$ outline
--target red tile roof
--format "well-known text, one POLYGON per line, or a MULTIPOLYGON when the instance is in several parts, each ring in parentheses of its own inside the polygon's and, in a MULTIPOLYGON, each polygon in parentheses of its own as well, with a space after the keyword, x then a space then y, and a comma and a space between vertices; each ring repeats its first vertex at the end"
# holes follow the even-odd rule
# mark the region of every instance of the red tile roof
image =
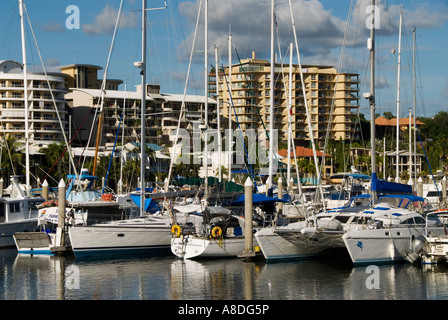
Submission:
MULTIPOLYGON (((382 126, 396 126, 397 120, 396 118, 388 119, 384 117, 381 116, 375 119, 375 125, 382 126)), ((400 118, 399 121, 399 126, 409 126, 409 118, 400 118)), ((417 119, 416 120, 416 124, 419 125, 423 125, 425 124, 417 119)), ((413 119, 411 121, 413 124, 413 119)))
MULTIPOLYGON (((299 146, 295 148, 296 154, 296 156, 299 157, 313 157, 313 151, 311 148, 307 148, 299 146)), ((278 151, 278 154, 283 157, 287 157, 287 153, 288 153, 286 149, 284 149, 278 151)), ((322 157, 324 153, 320 151, 316 151, 316 155, 319 157, 322 157)), ((290 153, 290 157, 294 157, 294 154, 292 150, 290 153)), ((326 157, 331 157, 333 156, 329 154, 325 154, 326 157)))

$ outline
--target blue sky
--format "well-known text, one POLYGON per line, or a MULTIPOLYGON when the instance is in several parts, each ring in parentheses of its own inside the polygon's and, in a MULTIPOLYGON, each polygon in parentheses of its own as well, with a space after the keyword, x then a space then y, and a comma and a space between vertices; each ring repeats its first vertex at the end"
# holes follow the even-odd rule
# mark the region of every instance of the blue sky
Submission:
MULTIPOLYGON (((378 113, 389 111, 396 115, 396 91, 399 11, 403 10, 404 18, 401 63, 401 117, 407 116, 408 109, 412 106, 412 28, 416 26, 417 44, 417 116, 431 116, 442 110, 447 111, 448 87, 448 64, 445 59, 448 48, 448 6, 444 0, 430 1, 417 0, 401 1, 377 1, 380 15, 380 27, 377 31, 377 101, 378 113)), ((27 11, 47 68, 75 63, 94 64, 105 68, 120 0, 25 0, 27 11), (79 7, 80 29, 68 29, 65 22, 72 14, 65 11, 70 4, 79 7)), ((349 11, 351 7, 351 12, 342 69, 360 73, 362 92, 368 91, 368 53, 366 47, 367 30, 365 26, 367 0, 352 1, 346 0, 292 0, 302 64, 338 65, 349 11)), ((198 11, 199 0, 167 0, 167 9, 148 12, 148 82, 160 84, 162 92, 175 93, 183 92, 198 11)), ((220 63, 227 64, 227 38, 230 31, 234 40, 234 48, 242 59, 249 58, 254 50, 258 58, 269 58, 270 0, 231 0, 223 1, 209 0, 209 51, 216 43, 220 53, 220 63)), ((141 81, 138 72, 133 66, 133 62, 141 60, 140 0, 125 0, 123 4, 120 28, 117 35, 107 77, 121 79, 127 83, 128 90, 134 90, 134 86, 141 81)), ((2 0, 4 9, 0 12, 0 58, 21 61, 20 30, 17 0, 2 0)), ((199 23, 193 63, 188 89, 189 93, 204 94, 203 83, 204 56, 203 49, 203 23, 199 23)), ((277 54, 285 58, 285 64, 288 57, 286 50, 289 42, 293 41, 289 8, 288 4, 279 4, 276 8, 279 39, 275 41, 277 54), (281 47, 281 55, 277 49, 277 45, 281 47)), ((27 28, 28 64, 41 65, 29 26, 27 28)), ((149 0, 148 7, 162 7, 165 3, 161 0, 149 0)), ((362 112, 369 118, 366 102, 362 101, 362 112)), ((210 51, 209 64, 214 64, 214 55, 210 51)), ((233 63, 238 61, 234 50, 233 63)))

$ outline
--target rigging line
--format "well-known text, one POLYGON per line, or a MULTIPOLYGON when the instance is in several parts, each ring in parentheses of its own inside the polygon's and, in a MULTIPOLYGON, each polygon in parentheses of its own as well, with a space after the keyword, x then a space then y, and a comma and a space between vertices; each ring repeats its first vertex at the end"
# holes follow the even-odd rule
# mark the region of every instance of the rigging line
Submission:
MULTIPOLYGON (((276 22, 277 30, 277 39, 279 54, 280 55, 281 67, 282 77, 283 87, 285 91, 285 97, 288 97, 288 86, 286 85, 284 69, 283 58, 281 52, 281 47, 280 40, 279 29, 277 24, 276 22)), ((286 181, 286 185, 287 184, 289 183, 286 178, 284 174, 283 170, 280 170, 280 173, 284 181, 286 181)), ((288 114, 288 117, 290 117, 290 112, 291 111, 287 110, 288 114)), ((288 48, 286 53, 290 52, 289 51, 289 46, 288 48)), ((283 106, 279 106, 276 108, 280 108, 283 106)), ((290 153, 286 156, 290 157, 290 153)), ((277 158, 276 154, 275 157, 277 158)), ((291 137, 290 137, 291 139, 293 138, 291 137)), ((289 126, 288 129, 289 131, 289 126)))
MULTIPOLYGON (((324 146, 321 163, 320 168, 320 180, 323 173, 323 169, 325 162, 325 156, 328 145, 329 138, 332 122, 332 118, 335 107, 335 101, 339 79, 341 72, 343 62, 343 58, 348 34, 348 31, 351 13, 352 12, 353 0, 351 0, 347 19, 345 29, 343 41, 339 61, 338 68, 336 76, 336 80, 334 85, 332 102, 331 105, 330 113, 327 126, 327 130, 325 139, 324 146)), ((343 150, 344 170, 345 168, 345 147, 343 143, 343 150)), ((317 181, 320 185, 321 180, 317 181)))
POLYGON ((53 91, 49 81, 48 76, 42 57, 37 41, 31 22, 28 14, 26 6, 24 4, 24 7, 27 18, 33 38, 35 42, 36 48, 39 56, 49 89, 53 104, 55 108, 56 113, 64 140, 67 148, 69 148, 69 158, 74 170, 76 176, 79 177, 78 176, 70 148, 65 132, 59 112, 55 99, 53 91))
MULTIPOLYGON (((288 1, 290 10, 291 22, 294 36, 296 53, 297 53, 297 58, 300 71, 300 80, 302 84, 302 92, 304 97, 304 101, 307 118, 308 127, 310 138, 310 142, 312 146, 314 163, 316 171, 318 177, 318 181, 320 181, 320 172, 318 169, 318 161, 316 152, 316 148, 314 138, 314 134, 311 122, 310 115, 308 100, 306 98, 306 91, 304 83, 305 83, 303 73, 298 42, 294 16, 293 11, 292 4, 291 0, 288 1)), ((318 188, 320 193, 323 207, 325 211, 325 204, 322 186, 319 182, 318 188)), ((318 195, 316 191, 316 199, 318 195)))
POLYGON ((118 135, 120 131, 121 121, 122 123, 124 113, 122 113, 120 119, 115 138, 113 149, 111 154, 109 163, 105 179, 102 190, 102 195, 104 192, 105 186, 106 186, 112 162, 115 149, 117 143, 118 135))
MULTIPOLYGON (((45 177, 43 178, 41 183, 43 183, 49 174, 50 173, 51 173, 54 168, 59 162, 62 158, 67 150, 67 145, 64 150, 60 155, 58 159, 49 170, 45 177)), ((69 143, 70 146, 74 140, 77 136, 91 112, 90 110, 85 117, 79 129, 77 130, 69 143)), ((79 168, 78 165, 77 168, 79 168)), ((78 163, 79 165, 79 160, 78 163)))
MULTIPOLYGON (((12 172, 13 170, 13 175, 15 176, 16 174, 14 166, 12 159, 12 157, 10 147, 8 142, 5 138, 4 140, 4 144, 5 142, 8 153, 11 164, 12 172)), ((12 139, 11 140, 12 142, 12 139)))
POLYGON ((423 143, 421 139, 420 132, 420 130, 415 126, 417 130, 418 135, 420 143, 424 152, 427 163, 428 166, 435 185, 437 191, 440 197, 441 196, 442 196, 439 190, 438 189, 437 182, 436 184, 435 178, 432 171, 431 166, 428 159, 423 143))
MULTIPOLYGON (((269 133, 264 122, 262 117, 259 111, 258 105, 252 104, 250 105, 255 108, 259 117, 268 141, 271 141, 269 140, 270 138, 269 133)), ((234 49, 237 55, 238 60, 241 66, 241 69, 246 80, 247 80, 247 76, 238 52, 235 45, 234 44, 234 49)), ((252 82, 249 81, 249 91, 252 96, 254 96, 254 92, 252 88, 252 82)), ((275 160, 279 161, 276 153, 274 153, 275 160)), ((234 109, 233 103, 233 101, 232 99, 232 105, 234 109)), ((235 116, 237 116, 236 113, 235 111, 235 116)), ((254 180, 255 182, 255 178, 254 176, 254 180)), ((223 67, 222 68, 224 71, 223 67)))
MULTIPOLYGON (((104 101, 106 85, 107 74, 108 74, 110 60, 112 55, 113 49, 115 43, 115 39, 121 15, 122 10, 123 0, 121 0, 120 5, 117 16, 111 43, 106 64, 101 88, 101 101, 99 113, 100 113, 98 126, 97 129, 97 141, 95 151, 93 170, 93 175, 95 175, 97 160, 99 141, 101 132, 101 128, 103 120, 103 113, 104 101)), ((92 132, 94 127, 92 126, 92 132)), ((144 90, 144 88, 141 89, 144 90)))
MULTIPOLYGON (((202 1, 200 1, 199 5, 197 18, 191 50, 190 55, 190 59, 186 77, 181 108, 179 114, 179 118, 174 142, 173 143, 173 150, 171 156, 170 166, 168 171, 167 184, 163 187, 165 187, 165 192, 167 192, 172 173, 176 151, 176 145, 178 141, 181 122, 182 117, 185 110, 185 104, 187 88, 190 74, 192 61, 193 57, 196 40, 197 33, 202 5, 202 1)), ((209 99, 206 96, 205 99, 209 99)))
MULTIPOLYGON (((242 140, 245 153, 247 159, 249 160, 249 158, 245 142, 244 141, 244 135, 239 122, 238 117, 235 106, 234 105, 230 86, 229 88, 229 84, 225 75, 225 70, 223 65, 221 63, 221 67, 224 74, 224 77, 223 77, 226 82, 226 83, 228 90, 232 108, 234 112, 235 118, 237 125, 241 132, 242 140)), ((252 170, 252 167, 248 160, 250 173, 251 173, 253 181, 256 183, 254 170, 252 170)), ((255 183, 254 182, 254 186, 257 191, 257 184, 255 183)), ((229 138, 232 139, 231 134, 231 132, 229 132, 229 138)), ((244 164, 247 167, 246 161, 244 164)), ((230 116, 229 114, 229 118, 230 120, 230 116)), ((228 151, 231 152, 231 150, 228 151)))

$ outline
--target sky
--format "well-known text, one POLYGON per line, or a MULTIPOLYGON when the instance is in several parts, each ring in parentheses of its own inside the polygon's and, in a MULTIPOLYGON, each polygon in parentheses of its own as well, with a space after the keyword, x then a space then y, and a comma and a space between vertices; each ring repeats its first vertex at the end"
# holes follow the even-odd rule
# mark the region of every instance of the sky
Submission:
MULTIPOLYGON (((124 80, 119 90, 134 90, 141 80, 139 72, 132 64, 141 60, 141 0, 25 0, 27 61, 30 68, 41 65, 36 42, 47 70, 53 70, 58 66, 76 63, 97 65, 103 67, 98 76, 102 80, 111 51, 106 77, 124 80), (122 5, 119 27, 111 49, 115 25, 120 6, 122 5)), ((379 24, 376 30, 376 91, 377 113, 391 112, 396 116, 398 62, 399 12, 403 12, 400 79, 400 117, 407 117, 409 108, 413 109, 413 94, 412 31, 415 26, 416 34, 417 116, 429 117, 440 111, 448 111, 448 64, 446 58, 448 47, 448 3, 444 0, 419 0, 397 1, 376 0, 379 24)), ((204 94, 204 3, 197 24, 200 0, 148 0, 148 8, 157 9, 148 11, 147 56, 147 83, 160 84, 162 93, 183 93, 185 87, 190 94, 204 94), (192 56, 191 72, 186 83, 190 56, 192 56)), ((301 64, 331 65, 343 71, 360 73, 361 93, 370 91, 368 51, 366 45, 369 31, 366 27, 368 0, 291 0, 298 42, 301 64)), ((254 50, 257 58, 270 60, 270 0, 208 0, 208 65, 215 65, 213 48, 217 46, 219 54, 218 64, 228 65, 228 35, 233 34, 232 63, 249 58, 254 50)), ((0 60, 22 61, 18 0, 0 0, 3 8, 0 13, 0 60)), ((276 16, 276 35, 275 44, 277 60, 289 64, 288 45, 294 41, 289 2, 277 0, 275 8, 276 16)), ((370 118, 366 100, 361 99, 361 112, 370 118)), ((294 64, 298 61, 294 51, 294 64)))

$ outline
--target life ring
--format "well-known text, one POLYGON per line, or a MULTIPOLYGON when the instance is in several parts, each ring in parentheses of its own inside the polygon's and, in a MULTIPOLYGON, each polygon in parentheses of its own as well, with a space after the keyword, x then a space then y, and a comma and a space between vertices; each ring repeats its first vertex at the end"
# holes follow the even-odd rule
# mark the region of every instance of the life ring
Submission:
POLYGON ((213 228, 211 234, 213 235, 211 236, 215 238, 217 237, 221 235, 222 235, 222 229, 218 226, 217 226, 213 228))
POLYGON ((114 195, 112 194, 102 194, 102 200, 105 201, 112 201, 114 197, 114 195))
POLYGON ((175 235, 177 237, 179 237, 181 232, 181 227, 178 225, 173 225, 171 229, 171 233, 175 235))

